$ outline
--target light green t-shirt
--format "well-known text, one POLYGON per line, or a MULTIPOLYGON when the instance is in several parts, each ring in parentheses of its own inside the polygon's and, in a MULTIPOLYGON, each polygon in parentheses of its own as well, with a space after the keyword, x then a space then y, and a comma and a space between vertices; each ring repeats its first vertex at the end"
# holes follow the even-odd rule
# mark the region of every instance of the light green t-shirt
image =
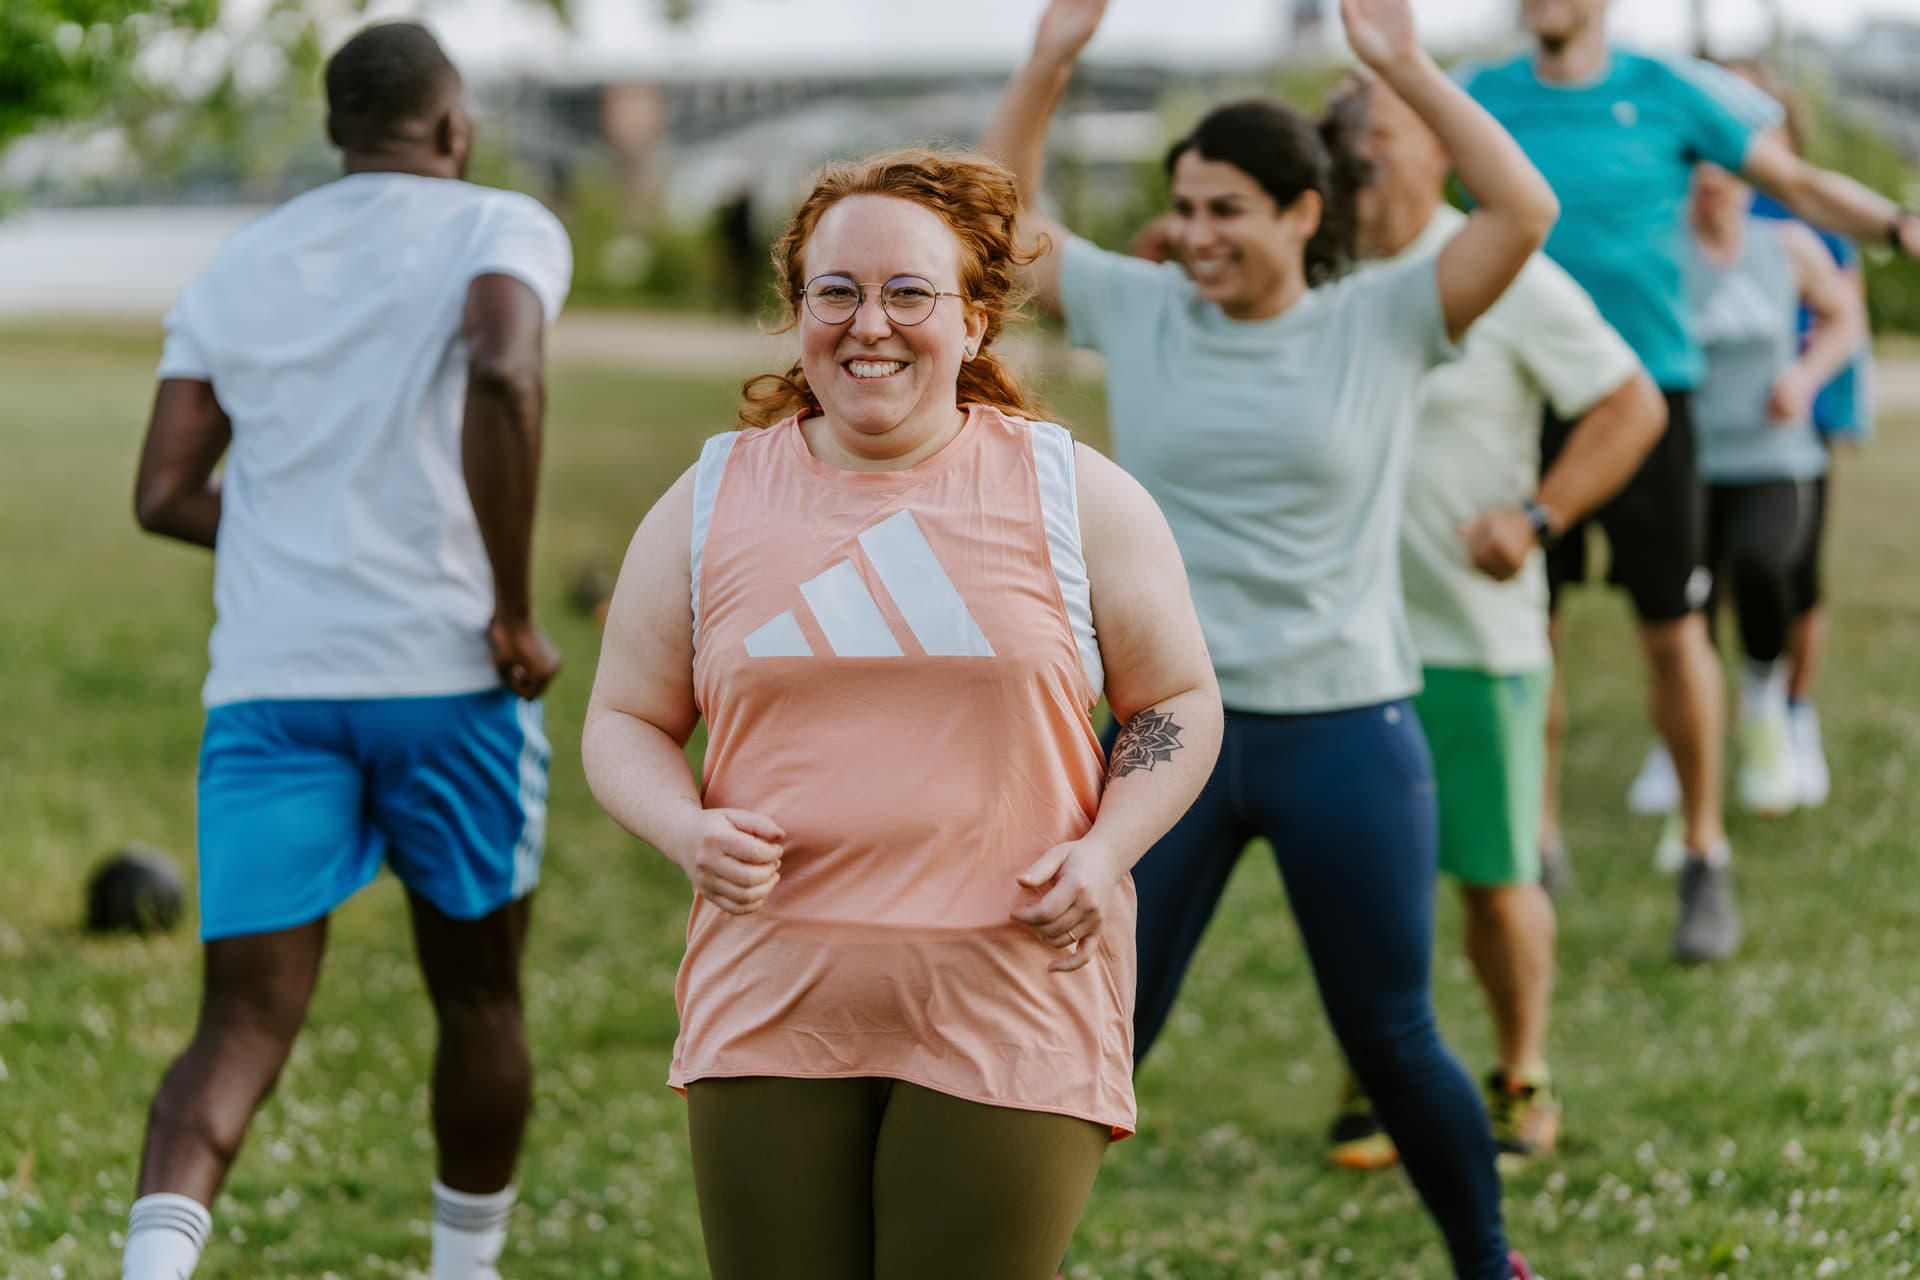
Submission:
MULTIPOLYGON (((1575 420, 1626 382, 1641 366, 1632 351, 1568 274, 1542 254, 1536 254, 1503 296, 1466 334, 1461 359, 1433 371, 1425 380, 1407 495, 1401 554, 1408 620, 1420 659, 1427 666, 1470 669, 1505 675, 1540 670, 1552 660, 1547 635, 1548 592, 1542 555, 1536 551, 1518 576, 1500 583, 1473 568, 1458 530, 1488 508, 1518 505, 1538 488, 1543 404, 1550 401, 1561 418, 1575 420)), ((1394 258, 1368 268, 1391 273, 1413 260, 1429 260, 1464 226, 1466 216, 1444 205, 1417 239, 1394 258)))
POLYGON ((1398 546, 1417 389, 1427 370, 1450 355, 1432 262, 1357 274, 1313 291, 1281 317, 1236 323, 1200 297, 1184 271, 1107 252, 1075 237, 1063 250, 1061 290, 1072 340, 1105 356, 1115 457, 1161 505, 1182 553, 1226 706, 1244 712, 1297 713, 1370 705, 1417 693, 1421 675, 1402 607, 1398 546))

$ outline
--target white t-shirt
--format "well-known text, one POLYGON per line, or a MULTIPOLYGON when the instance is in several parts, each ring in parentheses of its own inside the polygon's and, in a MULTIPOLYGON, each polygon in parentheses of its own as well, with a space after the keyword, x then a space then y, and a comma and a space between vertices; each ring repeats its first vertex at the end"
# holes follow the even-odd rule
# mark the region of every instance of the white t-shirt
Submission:
POLYGON ((1301 713, 1372 705, 1405 697, 1420 689, 1420 668, 1404 617, 1397 549, 1418 387, 1429 368, 1451 356, 1432 262, 1356 274, 1314 290, 1276 319, 1239 323, 1202 298, 1185 271, 1106 252, 1076 237, 1065 246, 1060 288, 1072 340, 1104 354, 1115 457, 1160 504, 1180 548, 1225 705, 1238 712, 1301 713))
MULTIPOLYGON (((1517 577, 1500 583, 1473 568, 1457 530, 1490 507, 1517 505, 1537 489, 1543 403, 1549 400, 1562 418, 1575 420, 1627 381, 1641 367, 1631 349, 1604 320, 1587 294, 1555 263, 1537 253, 1499 301, 1468 331, 1462 358, 1429 374, 1423 386, 1419 429, 1415 436, 1402 541, 1402 568, 1408 621, 1423 665, 1512 674, 1544 669, 1552 659, 1546 632, 1548 595, 1542 554, 1535 552, 1517 577)), ((1436 254, 1465 223, 1465 215, 1443 205, 1417 240, 1377 270, 1436 254)))
POLYGON ((402 697, 469 693, 499 684, 483 633, 493 611, 492 576, 464 478, 461 449, 467 368, 460 328, 469 284, 483 274, 506 273, 532 287, 551 322, 564 302, 573 268, 569 240, 555 216, 529 197, 454 181, 389 172, 348 175, 293 200, 234 234, 170 312, 159 376, 208 381, 232 425, 215 559, 216 616, 203 699, 209 705, 254 699, 402 697))

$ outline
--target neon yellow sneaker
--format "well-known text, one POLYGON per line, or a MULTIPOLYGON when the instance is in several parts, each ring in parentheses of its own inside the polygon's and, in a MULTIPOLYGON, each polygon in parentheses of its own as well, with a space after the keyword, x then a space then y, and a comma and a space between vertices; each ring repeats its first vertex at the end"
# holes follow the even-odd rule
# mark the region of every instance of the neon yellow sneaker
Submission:
POLYGON ((1486 1086, 1486 1102, 1503 1171, 1512 1171, 1536 1156, 1549 1154, 1556 1148, 1562 1117, 1561 1103, 1545 1070, 1524 1079, 1509 1076, 1503 1069, 1497 1069, 1489 1075, 1486 1086))

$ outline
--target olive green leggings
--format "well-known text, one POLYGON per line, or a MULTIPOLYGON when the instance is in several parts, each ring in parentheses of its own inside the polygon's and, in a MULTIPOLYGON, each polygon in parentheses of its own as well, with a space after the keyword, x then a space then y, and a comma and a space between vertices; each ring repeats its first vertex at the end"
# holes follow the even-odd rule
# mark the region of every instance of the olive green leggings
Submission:
POLYGON ((694 1177, 712 1280, 1050 1280, 1069 1244, 1110 1139, 1108 1128, 1067 1116, 983 1105, 890 1079, 797 1079, 756 1077, 695 1081, 687 1090, 694 1177))

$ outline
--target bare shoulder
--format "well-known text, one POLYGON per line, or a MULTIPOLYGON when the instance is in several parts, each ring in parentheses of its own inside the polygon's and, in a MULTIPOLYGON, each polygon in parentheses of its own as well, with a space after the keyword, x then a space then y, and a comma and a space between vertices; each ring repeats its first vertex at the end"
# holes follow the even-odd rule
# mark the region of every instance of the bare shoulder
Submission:
POLYGON ((1162 539, 1172 540, 1163 512, 1141 483, 1112 460, 1086 444, 1076 441, 1074 455, 1083 540, 1097 557, 1099 547, 1137 548, 1162 539))
POLYGON ((656 501, 641 522, 634 539, 636 545, 644 543, 657 551, 673 547, 690 548, 698 464, 687 467, 670 487, 656 501))
POLYGON ((1075 472, 1083 509, 1092 501, 1104 505, 1125 505, 1139 501, 1157 510, 1143 486, 1130 474, 1100 451, 1076 439, 1074 443, 1075 472))

